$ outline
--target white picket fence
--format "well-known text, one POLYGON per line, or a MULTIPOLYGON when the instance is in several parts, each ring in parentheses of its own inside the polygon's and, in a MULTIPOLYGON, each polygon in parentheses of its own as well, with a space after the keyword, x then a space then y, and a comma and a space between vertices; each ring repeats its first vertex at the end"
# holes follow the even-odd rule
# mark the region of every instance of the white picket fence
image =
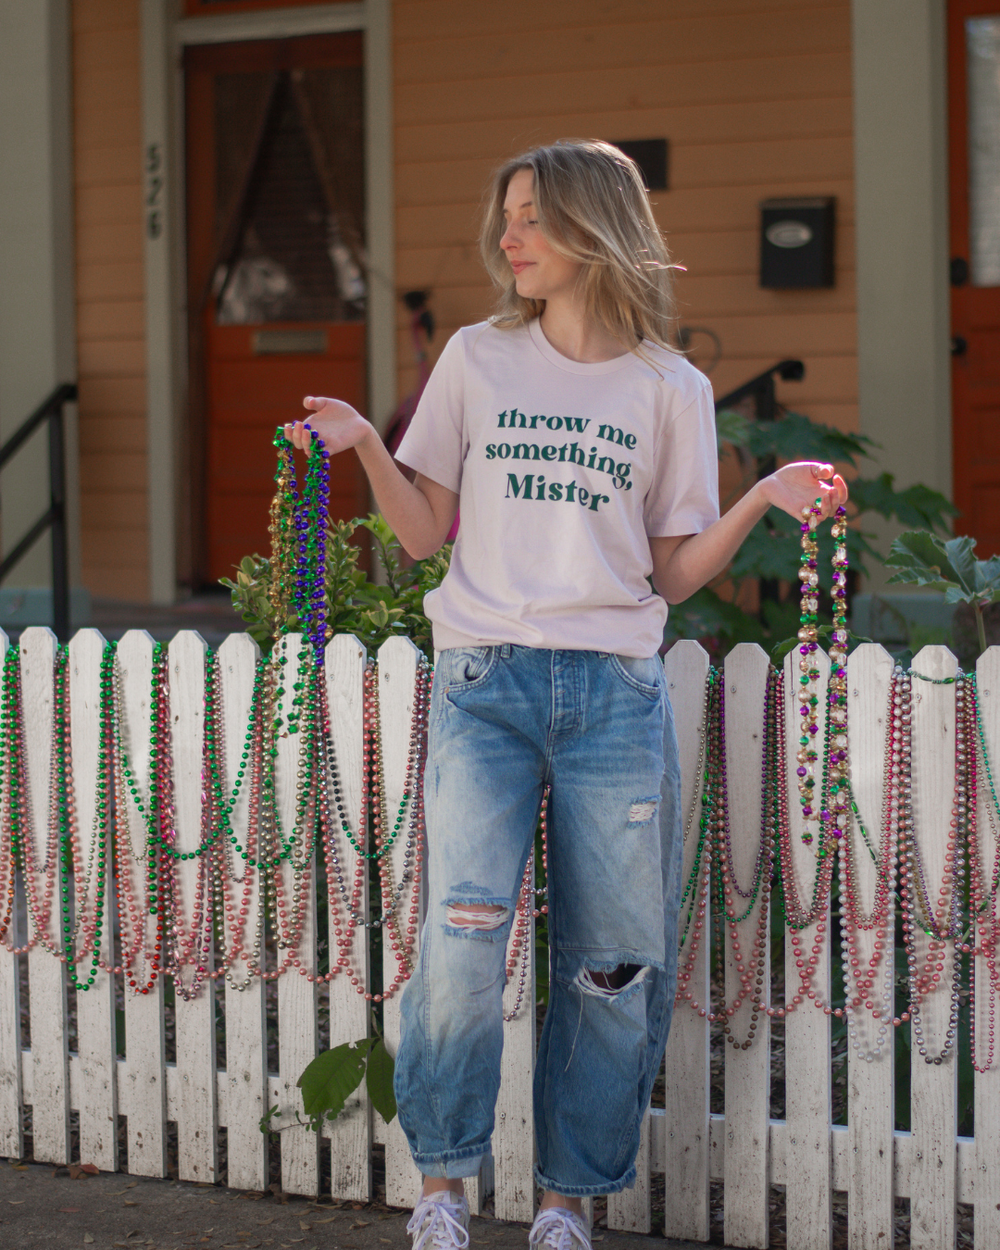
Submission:
MULTIPOLYGON (((397 1123, 384 1124, 360 1090, 330 1129, 331 1175, 321 1177, 319 1137, 293 1121, 301 1103, 295 1080, 317 1052, 320 999, 329 993, 330 1045, 356 1040, 368 1031, 368 1006, 342 976, 323 989, 290 971, 277 980, 278 1073, 267 1072, 266 991, 258 979, 242 991, 216 986, 176 1005, 176 1065, 165 1061, 163 980, 146 995, 125 997, 127 1055, 116 1058, 114 984, 105 973, 77 1001, 77 1050, 69 1053, 66 966, 36 946, 28 955, 32 1047, 21 1049, 18 960, 0 944, 0 1154, 19 1158, 23 1149, 23 1109, 30 1106, 34 1159, 60 1164, 70 1161, 70 1111, 79 1112, 79 1159, 109 1171, 118 1168, 117 1116, 126 1116, 128 1172, 150 1176, 167 1175, 167 1122, 177 1123, 177 1172, 184 1181, 215 1181, 219 1128, 227 1129, 227 1180, 231 1187, 260 1191, 269 1183, 266 1141, 257 1124, 270 1107, 280 1107, 282 1188, 315 1196, 326 1180, 336 1198, 366 1200, 372 1195, 372 1144, 384 1142, 387 1202, 407 1207, 419 1182, 397 1123), (225 993, 225 1068, 216 1063, 216 993, 225 993)), ((725 1053, 725 1115, 709 1114, 709 1022, 686 1007, 677 1010, 667 1052, 665 1107, 651 1109, 644 1122, 636 1186, 608 1200, 610 1227, 649 1231, 651 1176, 665 1173, 665 1234, 707 1241, 710 1182, 724 1182, 725 1241, 732 1246, 767 1247, 770 1185, 786 1186, 788 1250, 823 1250, 832 1244, 831 1194, 848 1194, 850 1246, 863 1250, 892 1248, 894 1197, 909 1197, 913 1248, 937 1250, 956 1244, 956 1203, 974 1203, 976 1247, 1000 1247, 1000 1071, 975 1075, 975 1138, 956 1138, 956 1063, 929 1065, 913 1054, 910 1133, 894 1132, 892 1045, 872 1064, 849 1054, 847 1127, 831 1124, 830 1017, 806 1004, 785 1020, 786 1119, 771 1121, 769 1021, 762 1016, 752 1047, 725 1053)), ((531 1220, 534 1207, 531 1083, 536 1043, 533 964, 524 1006, 507 1028, 491 1165, 469 1189, 474 1211, 492 1189, 498 1219, 531 1220)), ((761 727, 768 659, 757 646, 737 647, 724 664, 731 837, 738 869, 749 879, 760 838, 761 727)), ((955 723, 953 686, 918 683, 913 707, 913 747, 928 876, 940 878, 952 800, 955 723)), ((198 635, 182 631, 169 646, 179 848, 196 846, 199 835, 205 645, 198 635)), ((850 656, 848 678, 853 785, 859 804, 876 827, 882 794, 885 717, 893 661, 880 647, 866 644, 850 656)), ((22 635, 20 648, 30 801, 38 830, 48 821, 55 640, 47 629, 31 628, 22 635)), ((338 636, 328 646, 325 669, 334 738, 350 819, 356 825, 360 800, 364 649, 353 636, 338 636)), ((88 840, 93 818, 101 635, 85 629, 70 644, 72 744, 79 828, 88 840)), ((398 807, 405 773, 418 652, 406 639, 393 639, 378 654, 378 675, 388 807, 398 807)), ((696 643, 680 642, 664 661, 679 734, 686 813, 696 800, 708 657, 696 643)), ((227 773, 236 775, 259 653, 242 633, 220 647, 227 773)), ((119 644, 132 763, 144 780, 149 747, 135 727, 147 726, 153 643, 147 634, 133 630, 119 644)), ((978 680, 989 752, 1000 760, 1000 647, 979 661, 978 680)), ((278 759, 281 817, 291 824, 297 746, 285 738, 278 759)), ((928 678, 953 675, 957 664, 946 648, 928 647, 913 662, 928 678)), ((943 1037, 949 1009, 946 992, 923 1007, 926 1032, 943 1037)), ((709 951, 705 941, 689 989, 702 1004, 709 996, 709 951)), ((309 915, 299 957, 306 972, 316 968, 315 914, 309 915)), ((804 889, 816 862, 794 831, 793 851, 804 889)), ((391 1051, 398 1040, 398 999, 385 1004, 385 1035, 391 1051)), ((830 995, 829 941, 814 982, 820 996, 830 995)), ((875 888, 875 865, 859 862, 868 900, 875 888)), ((743 950, 751 947, 756 911, 740 924, 743 950)), ((351 962, 366 968, 365 940, 358 935, 351 962)), ((246 822, 246 796, 232 815, 238 837, 246 822)), ((786 985, 798 986, 789 940, 786 985)), ((749 1006, 733 1022, 734 1032, 746 1034, 749 1006)), ((691 836, 685 850, 687 879, 697 838, 691 836)), ((397 880, 404 851, 401 839, 393 848, 397 880)), ((786 736, 792 769, 797 729, 786 736)), ((976 1006, 985 1037, 985 993, 976 1006)), ((730 993, 738 978, 734 964, 726 970, 730 993)), ((386 982, 396 971, 387 951, 386 982)), ((525 945, 533 962, 533 932, 525 945)))

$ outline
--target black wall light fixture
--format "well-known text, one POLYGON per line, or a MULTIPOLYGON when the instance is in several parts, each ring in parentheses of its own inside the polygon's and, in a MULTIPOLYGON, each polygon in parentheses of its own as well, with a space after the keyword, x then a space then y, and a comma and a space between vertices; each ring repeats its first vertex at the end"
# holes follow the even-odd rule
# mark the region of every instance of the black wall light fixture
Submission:
POLYGON ((613 140, 614 145, 636 162, 643 176, 647 190, 652 191, 668 189, 668 147, 666 138, 656 139, 613 140))
POLYGON ((835 196, 764 200, 760 205, 760 287, 773 289, 821 288, 834 286, 835 196))

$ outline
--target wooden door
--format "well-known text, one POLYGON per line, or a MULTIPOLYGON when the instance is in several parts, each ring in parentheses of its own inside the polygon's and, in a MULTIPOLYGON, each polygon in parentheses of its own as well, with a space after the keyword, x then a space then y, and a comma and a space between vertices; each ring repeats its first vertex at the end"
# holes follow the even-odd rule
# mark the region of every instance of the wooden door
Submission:
POLYGON ((980 559, 1000 552, 1000 0, 951 0, 949 7, 950 188, 954 499, 962 514, 955 525, 958 532, 974 535, 980 559))
MULTIPOLYGON (((351 34, 189 48, 185 54, 188 170, 188 268, 194 504, 194 581, 215 582, 250 552, 269 552, 268 513, 276 462, 272 439, 277 425, 302 415, 303 394, 332 394, 365 411, 365 280, 363 222, 362 36, 351 34)), ((367 485, 355 455, 345 454, 331 461, 330 514, 338 520, 367 512, 367 485)))

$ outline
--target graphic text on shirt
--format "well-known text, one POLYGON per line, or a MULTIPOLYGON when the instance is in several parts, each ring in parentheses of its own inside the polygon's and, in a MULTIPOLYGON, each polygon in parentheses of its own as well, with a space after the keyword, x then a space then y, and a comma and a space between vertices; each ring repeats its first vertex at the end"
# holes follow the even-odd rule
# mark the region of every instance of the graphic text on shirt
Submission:
MULTIPOLYGON (((488 443, 485 448, 485 459, 514 460, 567 463, 610 475, 615 490, 632 490, 631 461, 616 461, 613 455, 602 455, 598 445, 586 449, 575 441, 559 445, 525 441, 517 443, 488 443)), ((588 489, 574 481, 569 483, 547 482, 543 474, 528 474, 519 480, 516 474, 508 473, 505 497, 537 500, 576 502, 596 512, 601 502, 610 502, 610 497, 588 489)), ((528 417, 514 406, 498 415, 498 428, 538 431, 558 431, 563 429, 579 434, 585 433, 592 419, 538 414, 528 417)), ((601 423, 592 438, 633 451, 637 444, 636 436, 608 423, 601 423)))

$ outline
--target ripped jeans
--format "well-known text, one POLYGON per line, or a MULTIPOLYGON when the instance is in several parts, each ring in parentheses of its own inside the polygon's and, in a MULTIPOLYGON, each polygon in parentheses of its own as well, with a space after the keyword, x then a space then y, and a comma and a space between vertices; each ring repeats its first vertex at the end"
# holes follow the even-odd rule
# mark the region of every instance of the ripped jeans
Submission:
POLYGON ((553 786, 548 818, 550 996, 534 1073, 534 1120, 537 1148, 536 1180, 543 1188, 572 1197, 616 1192, 634 1183, 641 1124, 666 1044, 676 986, 676 938, 681 862, 680 781, 673 721, 661 662, 586 651, 555 651, 508 645, 444 650, 439 657, 433 686, 425 792, 428 839, 428 903, 417 968, 401 997, 402 1038, 396 1060, 395 1090, 400 1120, 416 1164, 426 1176, 473 1177, 489 1153, 500 1077, 505 951, 545 784, 553 786))

